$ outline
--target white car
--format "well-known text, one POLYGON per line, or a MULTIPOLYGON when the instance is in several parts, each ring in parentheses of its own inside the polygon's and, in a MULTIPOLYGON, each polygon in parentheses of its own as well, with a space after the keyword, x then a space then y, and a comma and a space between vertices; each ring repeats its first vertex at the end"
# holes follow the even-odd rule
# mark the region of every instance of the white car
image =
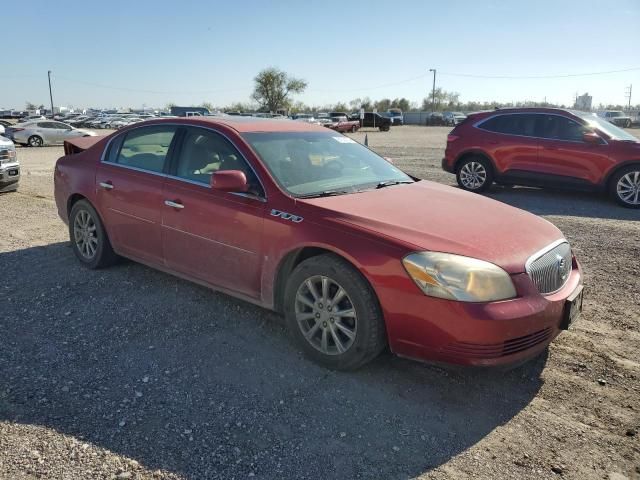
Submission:
POLYGON ((77 129, 67 124, 60 122, 47 120, 43 121, 31 122, 25 124, 17 125, 11 129, 11 136, 15 143, 37 147, 48 145, 62 144, 65 140, 79 137, 96 136, 95 132, 82 129, 77 129))

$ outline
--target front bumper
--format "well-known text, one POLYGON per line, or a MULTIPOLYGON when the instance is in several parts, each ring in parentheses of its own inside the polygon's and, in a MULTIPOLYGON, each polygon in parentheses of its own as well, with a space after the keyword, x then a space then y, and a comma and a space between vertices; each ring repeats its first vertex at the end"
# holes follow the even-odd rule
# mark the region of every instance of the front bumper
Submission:
POLYGON ((19 162, 15 161, 10 163, 2 163, 0 166, 0 192, 5 192, 12 191, 16 189, 18 185, 20 177, 20 167, 19 162))
POLYGON ((576 263, 566 284, 561 290, 551 295, 540 295, 527 273, 511 275, 519 297, 510 300, 485 303, 468 303, 445 300, 426 296, 413 285, 400 288, 382 288, 379 294, 385 315, 390 346, 396 354, 414 359, 470 366, 496 366, 516 364, 541 353, 562 330, 566 300, 582 283, 581 267, 576 263))
POLYGON ((449 163, 446 157, 441 159, 441 169, 449 173, 454 173, 453 167, 449 165, 449 163))

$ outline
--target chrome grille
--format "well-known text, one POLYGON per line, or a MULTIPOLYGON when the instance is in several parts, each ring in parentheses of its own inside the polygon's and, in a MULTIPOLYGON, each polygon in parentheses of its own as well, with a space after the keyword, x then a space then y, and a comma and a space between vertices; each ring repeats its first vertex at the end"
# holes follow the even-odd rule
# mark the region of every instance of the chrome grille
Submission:
POLYGON ((540 252, 533 255, 526 263, 526 270, 539 292, 543 294, 549 294, 557 291, 563 287, 569 278, 572 268, 572 256, 569 244, 565 240, 552 244, 540 252))
POLYGON ((0 160, 10 159, 10 151, 6 149, 1 149, 0 152, 0 160))

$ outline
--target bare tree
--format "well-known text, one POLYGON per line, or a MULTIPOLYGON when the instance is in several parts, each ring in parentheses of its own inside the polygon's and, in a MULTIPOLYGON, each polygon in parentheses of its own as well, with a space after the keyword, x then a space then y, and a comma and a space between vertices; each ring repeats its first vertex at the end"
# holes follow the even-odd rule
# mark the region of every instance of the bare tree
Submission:
POLYGON ((290 104, 289 94, 302 93, 307 88, 307 82, 301 79, 291 77, 285 72, 273 67, 271 67, 261 71, 254 79, 255 85, 252 97, 263 108, 271 112, 275 112, 281 108, 287 108, 290 104))

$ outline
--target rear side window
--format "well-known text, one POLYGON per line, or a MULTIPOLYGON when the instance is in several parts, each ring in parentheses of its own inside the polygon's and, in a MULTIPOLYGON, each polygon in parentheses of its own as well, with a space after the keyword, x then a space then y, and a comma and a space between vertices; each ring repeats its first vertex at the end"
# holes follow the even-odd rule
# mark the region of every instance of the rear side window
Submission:
POLYGON ((493 117, 479 125, 479 128, 493 132, 498 133, 532 137, 536 136, 536 119, 539 115, 525 114, 506 114, 493 117))
POLYGON ((112 144, 111 148, 107 156, 107 161, 121 165, 159 173, 163 172, 165 162, 170 146, 175 135, 176 130, 176 126, 167 126, 160 125, 137 129, 128 132, 122 141, 115 140, 112 144))
POLYGON ((566 117, 557 115, 540 115, 538 128, 539 136, 543 138, 569 141, 582 142, 584 133, 590 132, 589 128, 574 121, 566 117))

